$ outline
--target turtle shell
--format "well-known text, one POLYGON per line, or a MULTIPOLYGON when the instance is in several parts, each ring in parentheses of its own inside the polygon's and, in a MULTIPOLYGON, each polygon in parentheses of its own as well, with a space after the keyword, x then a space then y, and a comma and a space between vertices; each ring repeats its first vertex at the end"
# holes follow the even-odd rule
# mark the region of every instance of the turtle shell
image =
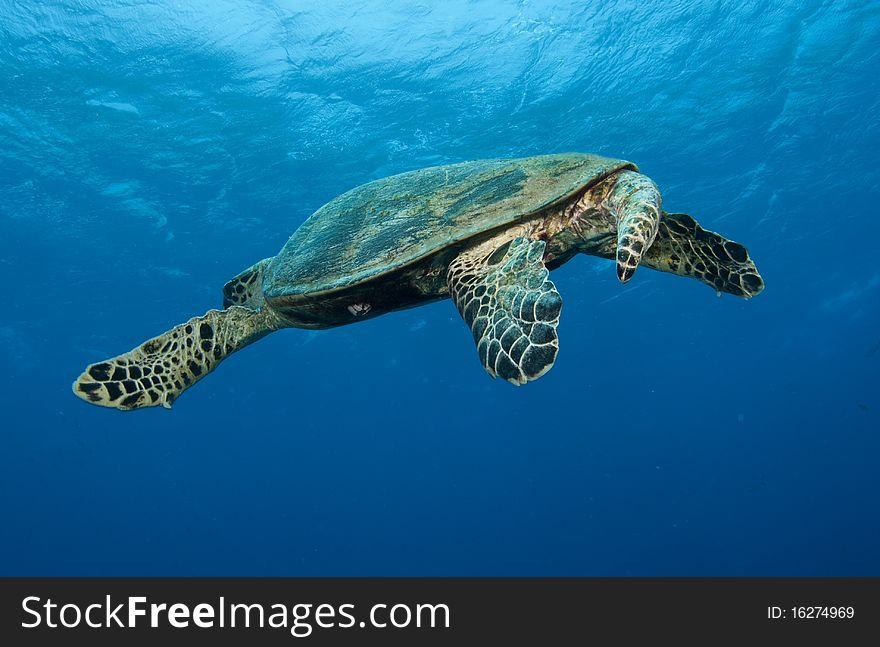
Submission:
POLYGON ((566 153, 515 159, 481 160, 427 168, 379 179, 352 189, 319 208, 291 237, 264 273, 263 288, 267 299, 309 296, 352 286, 404 267, 472 236, 515 222, 566 198, 622 168, 638 169, 630 162, 587 154, 566 153))

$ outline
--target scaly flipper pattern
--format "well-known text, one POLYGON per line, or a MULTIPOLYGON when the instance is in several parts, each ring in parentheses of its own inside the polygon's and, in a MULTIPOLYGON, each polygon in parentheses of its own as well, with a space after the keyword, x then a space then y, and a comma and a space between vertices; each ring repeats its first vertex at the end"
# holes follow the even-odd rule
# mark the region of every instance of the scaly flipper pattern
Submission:
POLYGON ((642 259, 642 264, 651 268, 697 279, 713 287, 719 292, 725 292, 746 298, 754 297, 764 289, 764 282, 745 247, 714 232, 705 230, 689 215, 680 213, 672 214, 664 213, 655 240, 642 259))
POLYGON ((461 253, 449 266, 447 276, 450 295, 462 317, 470 327, 484 368, 493 377, 499 376, 518 386, 538 378, 552 367, 558 351, 557 329, 562 303, 561 296, 552 282, 543 261, 545 245, 543 241, 519 237, 498 247, 484 245, 461 253))
POLYGON ((125 354, 88 366, 73 385, 73 391, 79 397, 92 404, 124 410, 129 410, 159 405, 169 408, 181 393, 216 368, 221 361, 237 350, 259 339, 277 328, 273 314, 270 310, 256 311, 237 305, 225 310, 211 310, 201 317, 195 317, 163 334, 147 341, 125 354))

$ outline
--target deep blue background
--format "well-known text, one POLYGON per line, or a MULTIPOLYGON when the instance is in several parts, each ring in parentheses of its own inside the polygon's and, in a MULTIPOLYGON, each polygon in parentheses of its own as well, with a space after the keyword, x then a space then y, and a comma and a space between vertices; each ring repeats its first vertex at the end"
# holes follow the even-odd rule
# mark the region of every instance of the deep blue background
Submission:
POLYGON ((381 1, 241 3, 233 0, 0 2, 0 367, 0 574, 672 574, 880 574, 880 398, 879 152, 880 10, 875 2, 397 2, 381 1), (223 283, 255 260, 275 254, 298 224, 327 199, 370 179, 431 164, 572 150, 632 159, 662 187, 665 204, 748 246, 768 285, 752 302, 715 294, 703 284, 643 269, 623 288, 609 262, 580 256, 552 276, 564 297, 559 361, 549 375, 519 390, 483 374, 469 332, 449 301, 326 332, 281 331, 232 358, 173 407, 125 414, 87 406, 68 391, 84 365, 121 352, 220 302, 223 283))

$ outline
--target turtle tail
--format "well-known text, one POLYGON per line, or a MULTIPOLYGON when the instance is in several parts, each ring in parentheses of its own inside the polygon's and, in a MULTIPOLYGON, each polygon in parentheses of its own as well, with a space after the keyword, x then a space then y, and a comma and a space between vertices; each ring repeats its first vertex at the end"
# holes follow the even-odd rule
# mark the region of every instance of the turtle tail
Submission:
POLYGON ((129 410, 160 405, 168 409, 181 393, 215 369, 220 362, 231 354, 281 327, 275 314, 268 308, 257 310, 239 306, 234 306, 224 310, 210 310, 205 315, 193 318, 119 356, 88 366, 73 385, 73 392, 82 399, 96 405, 124 410, 129 410))
POLYGON ((223 307, 228 308, 235 305, 258 309, 262 308, 265 302, 262 291, 262 285, 264 272, 273 258, 266 258, 256 263, 236 276, 224 285, 223 292, 223 307))

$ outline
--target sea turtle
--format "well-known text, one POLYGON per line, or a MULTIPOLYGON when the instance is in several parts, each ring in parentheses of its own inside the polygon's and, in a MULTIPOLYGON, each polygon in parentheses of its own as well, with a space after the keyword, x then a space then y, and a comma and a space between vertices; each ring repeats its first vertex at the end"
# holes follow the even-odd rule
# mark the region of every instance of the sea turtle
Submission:
POLYGON ((74 393, 89 403, 125 410, 161 405, 169 408, 181 393, 216 368, 225 357, 269 333, 285 327, 323 329, 365 320, 396 310, 450 297, 472 332, 483 368, 517 386, 538 378, 551 369, 558 351, 557 327, 563 302, 548 273, 580 253, 615 259, 618 279, 626 283, 639 265, 697 279, 720 291, 748 298, 762 291, 764 284, 745 247, 702 228, 690 215, 663 212, 658 187, 631 162, 589 154, 567 153, 512 159, 479 160, 412 171, 360 185, 321 207, 295 231, 277 256, 257 262, 224 285, 224 310, 211 310, 117 357, 90 365, 73 384, 74 393))

